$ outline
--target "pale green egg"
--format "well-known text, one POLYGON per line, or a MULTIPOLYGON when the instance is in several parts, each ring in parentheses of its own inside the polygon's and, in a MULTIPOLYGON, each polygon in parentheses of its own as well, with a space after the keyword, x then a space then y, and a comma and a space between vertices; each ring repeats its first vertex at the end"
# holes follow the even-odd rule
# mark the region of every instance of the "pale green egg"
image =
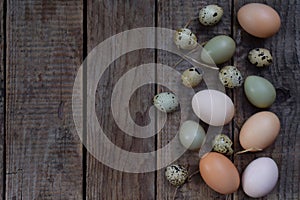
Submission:
POLYGON ((249 101, 255 106, 259 108, 267 108, 271 106, 272 105, 276 98, 276 91, 273 85, 267 79, 257 76, 248 76, 245 81, 244 86, 245 93, 249 101))
POLYGON ((211 64, 220 64, 225 62, 231 59, 234 54, 236 47, 235 41, 230 37, 225 35, 220 35, 213 38, 206 43, 203 50, 201 54, 201 60, 206 63, 211 64))
POLYGON ((190 150, 196 150, 200 149, 204 141, 205 135, 205 130, 203 129, 201 125, 196 122, 191 120, 184 121, 180 128, 179 135, 179 139, 182 145, 186 148, 190 150))

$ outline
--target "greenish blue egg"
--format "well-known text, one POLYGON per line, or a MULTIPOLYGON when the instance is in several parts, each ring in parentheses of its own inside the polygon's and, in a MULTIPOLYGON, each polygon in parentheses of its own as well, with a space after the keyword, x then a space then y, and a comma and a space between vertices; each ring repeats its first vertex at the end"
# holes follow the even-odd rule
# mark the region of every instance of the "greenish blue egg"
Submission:
POLYGON ((201 58, 203 62, 210 64, 220 64, 225 62, 231 59, 234 54, 236 47, 235 41, 230 37, 225 35, 220 35, 215 37, 208 41, 204 47, 204 49, 201 54, 201 58))
POLYGON ((179 139, 182 145, 186 148, 190 150, 199 150, 201 147, 204 141, 205 137, 205 130, 203 129, 201 125, 196 122, 191 120, 186 120, 181 126, 179 132, 179 139))
POLYGON ((267 108, 271 106, 272 105, 276 98, 276 91, 273 85, 267 79, 257 76, 248 76, 245 81, 244 86, 245 93, 249 101, 255 106, 259 108, 267 108))

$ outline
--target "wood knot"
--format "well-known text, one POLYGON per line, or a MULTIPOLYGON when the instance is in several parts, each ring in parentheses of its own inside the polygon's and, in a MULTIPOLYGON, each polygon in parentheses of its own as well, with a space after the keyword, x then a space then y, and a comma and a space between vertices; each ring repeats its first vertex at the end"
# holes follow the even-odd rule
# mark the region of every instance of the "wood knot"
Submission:
POLYGON ((291 97, 289 89, 285 88, 281 87, 283 88, 276 88, 276 96, 277 96, 276 98, 278 103, 282 103, 287 101, 287 100, 291 98, 291 97))

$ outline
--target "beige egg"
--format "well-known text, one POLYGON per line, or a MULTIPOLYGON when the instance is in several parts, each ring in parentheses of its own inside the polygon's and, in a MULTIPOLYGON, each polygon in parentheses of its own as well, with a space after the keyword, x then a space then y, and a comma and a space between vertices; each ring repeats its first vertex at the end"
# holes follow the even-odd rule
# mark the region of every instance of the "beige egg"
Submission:
POLYGON ((250 117, 244 124, 241 129, 239 138, 240 142, 241 145, 244 149, 253 151, 262 150, 271 145, 275 140, 279 133, 280 129, 280 122, 278 117, 274 113, 267 111, 263 111, 255 114, 250 117))

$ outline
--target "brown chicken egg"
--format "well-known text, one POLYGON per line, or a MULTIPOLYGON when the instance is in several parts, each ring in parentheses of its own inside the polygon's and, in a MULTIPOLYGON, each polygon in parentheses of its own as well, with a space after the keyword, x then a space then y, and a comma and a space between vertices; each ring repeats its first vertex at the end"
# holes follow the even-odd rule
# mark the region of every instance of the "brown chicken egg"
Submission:
POLYGON ((263 111, 255 114, 250 117, 244 124, 241 129, 239 138, 240 142, 241 145, 244 149, 253 151, 262 150, 264 149, 273 143, 279 133, 280 129, 280 122, 278 118, 274 113, 267 111, 263 111))
POLYGON ((240 177, 237 169, 233 163, 225 156, 219 153, 213 152, 212 152, 205 154, 200 160, 199 167, 200 173, 204 181, 205 181, 207 185, 217 192, 221 193, 222 194, 229 194, 235 192, 239 188, 240 182, 240 177))
POLYGON ((240 8, 237 14, 237 18, 240 24, 245 31, 254 36, 261 38, 267 38, 273 35, 278 32, 279 28, 280 28, 281 22, 280 18, 277 12, 271 7, 267 5, 259 3, 250 3, 245 5, 240 8))

